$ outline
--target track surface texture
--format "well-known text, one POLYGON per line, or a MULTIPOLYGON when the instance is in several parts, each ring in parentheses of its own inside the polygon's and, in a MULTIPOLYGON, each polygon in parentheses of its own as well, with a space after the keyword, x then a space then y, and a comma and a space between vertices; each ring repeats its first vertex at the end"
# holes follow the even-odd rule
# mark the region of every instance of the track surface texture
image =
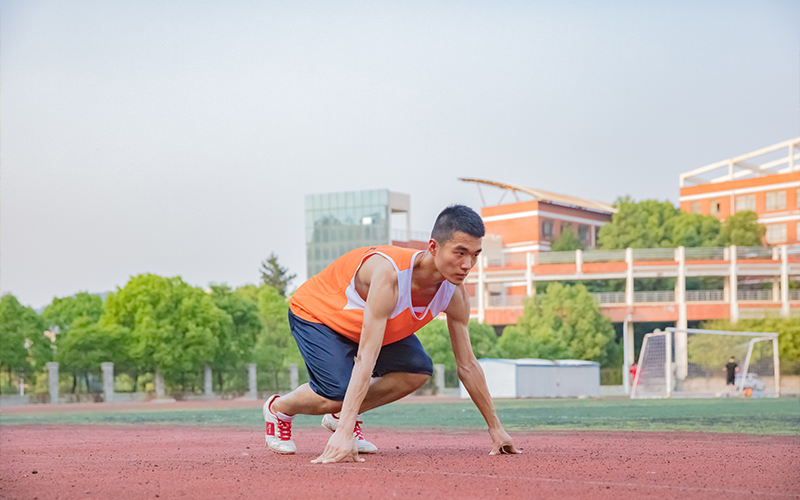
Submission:
POLYGON ((490 441, 486 431, 416 432, 366 428, 367 437, 379 447, 379 454, 367 455, 364 463, 316 465, 309 462, 321 452, 330 434, 320 428, 296 428, 297 455, 289 456, 276 455, 264 447, 263 432, 238 427, 141 425, 109 426, 27 424, 3 427, 0 436, 0 499, 60 499, 229 498, 234 499, 279 498, 416 498, 578 498, 588 499, 651 498, 707 499, 712 498, 800 498, 800 437, 703 433, 559 431, 511 433, 523 455, 488 456, 490 441))

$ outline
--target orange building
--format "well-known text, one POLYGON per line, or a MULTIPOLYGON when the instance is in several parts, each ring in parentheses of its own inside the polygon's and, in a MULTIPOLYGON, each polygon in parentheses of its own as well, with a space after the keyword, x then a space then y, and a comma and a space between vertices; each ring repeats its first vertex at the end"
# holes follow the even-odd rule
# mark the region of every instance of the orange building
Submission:
POLYGON ((680 207, 682 211, 711 215, 723 220, 730 215, 745 210, 750 210, 759 214, 758 222, 766 226, 766 243, 773 245, 800 243, 800 137, 739 156, 721 161, 684 173, 680 175, 680 207))
POLYGON ((500 239, 502 243, 501 253, 507 258, 511 254, 520 254, 527 252, 549 251, 551 242, 567 230, 572 231, 586 249, 595 248, 599 229, 605 224, 611 222, 612 216, 617 210, 609 204, 507 183, 471 178, 461 178, 462 181, 475 183, 478 187, 484 206, 481 211, 487 234, 500 239), (503 193, 497 205, 486 207, 485 198, 479 188, 483 185, 502 189, 503 193), (515 202, 500 204, 510 192, 515 202))

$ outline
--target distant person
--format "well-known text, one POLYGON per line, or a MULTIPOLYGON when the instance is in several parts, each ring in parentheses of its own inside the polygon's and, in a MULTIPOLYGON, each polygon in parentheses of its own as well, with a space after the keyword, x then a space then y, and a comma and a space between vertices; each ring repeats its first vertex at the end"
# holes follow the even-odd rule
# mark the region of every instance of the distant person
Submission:
POLYGON ((361 248, 348 252, 301 286, 292 296, 288 315, 291 330, 308 370, 310 381, 284 396, 273 395, 263 406, 266 429, 266 444, 273 452, 292 455, 296 449, 291 433, 291 422, 296 414, 323 415, 322 425, 333 433, 322 454, 312 462, 364 461, 358 453, 375 453, 378 448, 364 438, 361 428, 361 413, 397 400, 419 389, 432 373, 432 362, 414 333, 442 312, 446 313, 450 337, 460 379, 487 423, 492 444, 490 455, 518 453, 495 412, 482 369, 472 350, 469 335, 470 304, 464 281, 480 255, 485 231, 481 217, 467 206, 455 205, 444 209, 436 219, 427 249, 419 251, 386 245, 361 248))
POLYGON ((726 372, 726 385, 730 386, 731 385, 735 387, 735 374, 739 372, 738 365, 735 361, 735 357, 731 356, 728 363, 725 366, 723 370, 726 372))
POLYGON ((631 385, 635 384, 637 371, 638 369, 638 364, 639 363, 635 362, 630 366, 630 381, 631 385))

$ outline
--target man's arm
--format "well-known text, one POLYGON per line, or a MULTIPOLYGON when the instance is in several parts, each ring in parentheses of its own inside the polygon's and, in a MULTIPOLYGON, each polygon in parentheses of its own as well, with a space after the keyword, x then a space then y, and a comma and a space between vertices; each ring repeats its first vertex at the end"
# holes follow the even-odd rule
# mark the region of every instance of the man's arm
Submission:
POLYGON ((344 399, 337 429, 329 440, 322 455, 311 462, 318 463, 333 463, 352 458, 355 461, 364 461, 358 457, 357 447, 353 433, 359 410, 368 390, 372 374, 383 342, 386 324, 397 302, 397 275, 392 265, 385 259, 378 255, 367 260, 358 272, 358 279, 368 284, 369 288, 367 296, 359 347, 348 387, 344 399))
POLYGON ((510 437, 503 428, 493 406, 483 371, 474 354, 470 342, 468 326, 470 309, 468 296, 465 288, 462 284, 456 290, 446 311, 449 334, 457 366, 458 375, 468 392, 471 398, 488 424, 490 435, 493 443, 491 455, 520 453, 514 446, 510 437))

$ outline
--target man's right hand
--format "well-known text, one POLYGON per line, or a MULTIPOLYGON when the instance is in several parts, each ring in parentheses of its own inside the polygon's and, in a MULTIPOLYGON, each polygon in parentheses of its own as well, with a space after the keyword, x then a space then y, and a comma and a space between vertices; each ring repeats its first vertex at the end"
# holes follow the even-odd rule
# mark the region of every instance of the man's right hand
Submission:
POLYGON ((334 463, 352 460, 355 462, 364 462, 363 458, 359 457, 358 452, 357 443, 352 431, 348 432, 343 431, 341 424, 329 440, 322 455, 321 455, 311 463, 334 463))

